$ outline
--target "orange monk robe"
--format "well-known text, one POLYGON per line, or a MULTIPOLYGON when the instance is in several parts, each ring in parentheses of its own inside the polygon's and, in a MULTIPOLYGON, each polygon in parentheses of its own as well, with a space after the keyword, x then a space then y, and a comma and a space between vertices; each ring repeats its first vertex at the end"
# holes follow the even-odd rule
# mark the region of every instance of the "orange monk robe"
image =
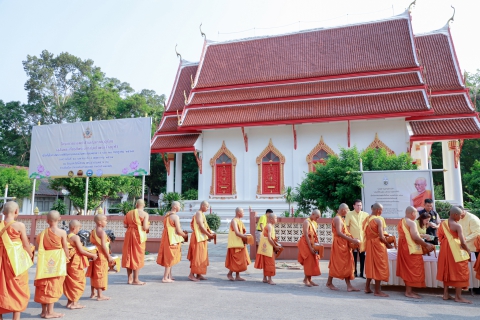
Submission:
MULTIPOLYGON (((229 270, 233 272, 241 272, 246 271, 251 262, 248 251, 246 245, 242 248, 227 248, 227 253, 225 263, 225 267, 229 270)), ((240 233, 244 234, 246 233, 246 229, 244 225, 241 221, 237 219, 237 223, 240 233)), ((230 224, 230 232, 234 232, 233 226, 230 224)))
MULTIPOLYGON (((34 280, 35 290, 35 294, 34 301, 41 304, 48 304, 53 303, 59 300, 63 293, 63 284, 66 276, 58 276, 56 277, 34 280)), ((62 242, 62 238, 53 232, 48 228, 44 235, 43 244, 46 251, 50 250, 63 249, 62 242)))
POLYGON ((174 227, 174 223, 168 215, 163 222, 164 226, 159 250, 157 258, 157 264, 166 267, 172 267, 178 263, 181 259, 181 243, 170 245, 167 226, 174 227))
POLYGON ((423 258, 423 254, 410 254, 407 240, 405 234, 410 230, 404 230, 405 227, 403 223, 403 218, 398 222, 397 228, 399 236, 398 243, 397 261, 396 272, 396 276, 404 280, 406 286, 415 287, 426 287, 425 280, 425 271, 423 258))
MULTIPOLYGON (((103 251, 100 238, 96 236, 96 230, 94 229, 91 233, 90 238, 90 242, 97 247, 97 253, 98 257, 95 261, 91 261, 87 271, 86 277, 90 277, 91 286, 96 289, 107 290, 108 286, 108 272, 109 268, 108 257, 103 251)), ((107 247, 109 247, 110 240, 107 235, 107 247)))
MULTIPOLYGON (((24 311, 27 307, 30 296, 29 283, 28 270, 17 276, 15 275, 2 240, 0 236, 0 314, 24 311)), ((13 242, 21 242, 20 233, 10 226, 5 231, 13 242)))
MULTIPOLYGON (((187 258, 190 262, 191 273, 196 274, 207 274, 207 267, 209 266, 208 251, 208 242, 206 241, 197 242, 197 240, 195 232, 192 232, 187 258)), ((191 220, 191 229, 194 230, 195 216, 191 220)))
POLYGON ((413 201, 413 206, 416 208, 425 206, 424 205, 424 200, 427 199, 432 199, 432 192, 429 190, 425 190, 424 192, 416 196, 412 199, 413 201))
MULTIPOLYGON (((354 275, 355 268, 354 263, 354 259, 352 253, 352 251, 349 246, 349 241, 336 235, 335 225, 332 222, 332 228, 333 240, 330 257, 329 264, 329 276, 335 278, 342 279, 340 280, 347 279, 352 280, 355 278, 354 275)), ((351 237, 351 235, 349 231, 343 223, 342 232, 344 234, 351 237)))
POLYGON ((458 239, 458 232, 448 231, 444 229, 444 223, 448 224, 448 220, 444 220, 438 229, 437 234, 440 245, 440 250, 438 258, 437 271, 437 280, 442 281, 445 286, 468 288, 469 284, 470 271, 469 268, 469 261, 467 260, 456 263, 445 232, 450 232, 454 239, 458 239))
MULTIPOLYGON (((305 276, 319 276, 321 273, 319 263, 320 256, 316 254, 312 254, 306 240, 305 235, 302 235, 299 240, 297 244, 299 250, 297 259, 300 264, 304 266, 304 272, 305 276)), ((312 245, 319 242, 316 232, 313 228, 311 223, 309 223, 308 232, 308 236, 312 245)))
MULTIPOLYGON (((476 278, 480 280, 480 254, 479 257, 477 257, 474 267, 474 271, 476 272, 476 278)), ((474 243, 478 253, 479 251, 480 253, 480 237, 477 237, 474 243)))
POLYGON ((388 256, 386 246, 383 242, 381 242, 379 237, 378 230, 378 226, 374 218, 369 218, 364 221, 365 239, 366 244, 365 267, 365 273, 367 278, 388 282, 389 276, 388 256))
MULTIPOLYGON (((88 258, 78 253, 76 247, 72 246, 69 241, 68 245, 69 249, 70 261, 67 265, 67 275, 64 282, 63 286, 64 294, 68 300, 76 302, 82 297, 86 284, 85 268, 89 267, 88 266, 88 258)), ((69 240, 74 234, 72 233, 68 235, 69 240)))
MULTIPOLYGON (((134 270, 138 270, 144 267, 144 260, 145 254, 146 242, 141 243, 138 229, 138 225, 135 216, 135 210, 130 210, 127 214, 124 219, 124 224, 128 226, 127 230, 125 234, 124 242, 122 252, 122 268, 126 268, 134 270)), ((144 218, 139 217, 140 223, 142 225, 144 218)))
MULTIPOLYGON (((254 267, 254 268, 259 269, 263 269, 263 272, 264 276, 275 276, 276 274, 275 258, 276 256, 274 252, 271 257, 269 257, 261 254, 257 251, 254 267)), ((268 232, 267 228, 264 228, 263 233, 263 237, 268 237, 268 232)))

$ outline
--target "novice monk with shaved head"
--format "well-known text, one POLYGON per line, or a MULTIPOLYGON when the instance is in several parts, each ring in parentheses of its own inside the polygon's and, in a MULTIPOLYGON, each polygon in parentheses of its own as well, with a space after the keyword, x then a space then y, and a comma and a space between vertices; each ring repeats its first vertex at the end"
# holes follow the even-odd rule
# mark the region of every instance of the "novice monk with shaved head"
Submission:
POLYGON ((349 210, 348 205, 342 202, 338 209, 337 214, 332 223, 332 233, 334 238, 331 250, 331 255, 329 265, 329 275, 326 286, 332 290, 338 290, 338 288, 333 285, 333 278, 344 279, 346 283, 348 292, 359 291, 359 290, 351 285, 350 281, 355 278, 354 274, 355 268, 353 255, 349 243, 357 245, 361 244, 359 240, 353 238, 345 224, 344 220, 349 210))
POLYGON ((319 263, 320 256, 315 251, 313 247, 314 244, 319 242, 317 234, 317 221, 320 216, 320 211, 317 209, 312 211, 310 217, 303 222, 303 234, 300 238, 297 244, 299 250, 297 259, 300 264, 303 265, 305 277, 303 281, 307 287, 317 286, 319 285, 312 281, 312 276, 319 276, 321 273, 319 263))
POLYGON ((214 233, 211 232, 206 220, 205 213, 208 209, 209 205, 207 201, 202 201, 200 208, 193 217, 191 223, 191 228, 193 232, 190 242, 187 258, 190 262, 191 271, 188 277, 191 281, 207 280, 204 276, 207 272, 207 268, 209 264, 208 253, 208 245, 207 240, 214 238, 214 233))
POLYGON ((124 226, 127 230, 125 236, 122 253, 122 268, 127 268, 128 284, 139 285, 143 285, 146 283, 139 280, 139 270, 144 267, 145 253, 147 236, 147 232, 149 228, 149 215, 144 211, 145 203, 143 199, 139 199, 136 203, 136 209, 129 211, 124 218, 124 226))
POLYGON ((230 223, 228 239, 226 260, 225 261, 225 267, 230 270, 228 271, 227 278, 232 281, 244 281, 246 280, 240 277, 240 272, 246 271, 248 266, 251 262, 245 243, 247 239, 246 233, 246 229, 241 219, 244 215, 244 210, 238 206, 235 211, 235 217, 230 223), (233 277, 233 272, 237 273, 235 279, 233 277))
POLYGON ((418 213, 417 209, 411 206, 406 208, 405 214, 405 218, 400 220, 397 226, 398 233, 399 233, 396 275, 404 280, 406 288, 405 297, 420 299, 422 297, 412 291, 412 287, 425 287, 425 272, 422 247, 424 247, 430 251, 432 250, 433 245, 425 242, 420 236, 415 221, 417 219, 418 213))
POLYGON ((442 221, 437 233, 441 248, 438 259, 437 272, 437 280, 443 282, 444 290, 443 299, 447 300, 451 299, 457 302, 468 303, 472 302, 461 297, 462 288, 469 288, 470 268, 469 269, 470 252, 464 238, 462 227, 458 222, 460 220, 463 210, 455 206, 450 209, 450 214, 449 219, 442 221), (455 298, 448 295, 448 287, 455 287, 455 298))
POLYGON ((90 242, 97 247, 98 259, 92 262, 86 274, 91 278, 91 294, 90 298, 93 299, 95 298, 99 301, 107 300, 111 299, 103 294, 103 291, 107 290, 108 286, 108 275, 109 265, 113 263, 114 261, 110 254, 110 240, 104 230, 107 224, 107 217, 103 214, 97 214, 94 219, 96 226, 94 230, 92 230, 90 237, 90 242), (95 290, 97 291, 95 295, 95 290))
POLYGON ((259 269, 263 269, 263 276, 264 274, 263 282, 272 285, 276 284, 272 281, 272 277, 276 275, 275 262, 276 253, 281 248, 276 245, 275 238, 275 228, 274 226, 277 222, 277 216, 273 213, 267 213, 267 224, 262 233, 256 257, 254 268, 259 269))
MULTIPOLYGON (((35 294, 34 301, 42 305, 42 309, 41 318, 57 318, 62 317, 65 315, 54 312, 54 303, 57 302, 63 293, 63 285, 66 272, 59 264, 63 262, 60 259, 53 262, 54 266, 48 266, 53 268, 57 272, 51 273, 52 277, 40 279, 36 279, 34 282, 35 288, 35 294)), ((52 210, 47 215, 47 222, 49 227, 42 232, 38 237, 39 249, 43 245, 45 251, 54 250, 63 250, 68 263, 69 261, 69 251, 67 241, 67 236, 66 232, 58 227, 61 217, 58 211, 52 210)), ((43 255, 46 254, 39 250, 38 261, 44 259, 43 255)), ((42 270, 39 271, 40 263, 37 263, 37 278, 42 270)))
POLYGON ((77 235, 81 227, 81 223, 77 220, 72 220, 69 224, 69 233, 67 236, 70 259, 70 261, 67 265, 67 275, 63 284, 64 294, 68 300, 66 307, 70 309, 81 309, 86 307, 77 303, 78 301, 84 293, 86 282, 85 270, 88 266, 88 257, 94 261, 98 258, 98 256, 87 251, 83 246, 78 235, 77 235))
POLYGON ((6 203, 3 208, 3 212, 5 220, 0 222, 0 315, 0 319, 3 319, 3 314, 13 313, 12 319, 16 320, 20 319, 21 312, 26 309, 30 298, 28 268, 32 265, 31 261, 26 261, 25 258, 32 258, 33 256, 27 236, 25 226, 23 223, 15 221, 19 212, 19 208, 17 203, 12 201, 6 203), (24 255, 24 261, 28 263, 22 270, 14 268, 14 261, 10 260, 7 250, 10 246, 14 248, 16 256, 24 255), (27 252, 27 257, 22 250, 27 252))

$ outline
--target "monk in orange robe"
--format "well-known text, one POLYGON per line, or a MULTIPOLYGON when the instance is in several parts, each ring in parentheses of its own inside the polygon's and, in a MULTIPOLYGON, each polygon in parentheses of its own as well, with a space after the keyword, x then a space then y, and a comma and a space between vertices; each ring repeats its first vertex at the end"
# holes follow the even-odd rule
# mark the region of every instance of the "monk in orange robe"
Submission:
POLYGON ((6 245, 3 240, 7 236, 10 238, 11 242, 20 243, 24 246, 18 248, 18 250, 25 250, 32 259, 33 254, 30 248, 30 244, 27 238, 25 224, 15 221, 19 212, 19 208, 16 202, 11 201, 4 204, 3 213, 6 221, 0 222, 0 312, 0 319, 3 319, 3 314, 13 313, 12 319, 16 320, 20 319, 21 312, 27 308, 30 297, 28 269, 17 275, 7 254, 6 245))
POLYGON ((367 279, 365 289, 365 293, 372 293, 370 286, 371 280, 375 280, 375 286, 374 295, 381 297, 388 297, 388 295, 381 291, 381 281, 387 282, 389 278, 389 272, 387 248, 393 248, 386 240, 384 234, 383 220, 380 217, 384 207, 379 203, 375 203, 372 207, 372 214, 364 221, 363 225, 366 253, 365 267, 367 279))
POLYGON ((122 253, 122 267, 127 269, 128 284, 139 285, 143 285, 146 283, 139 280, 139 270, 144 267, 145 248, 146 248, 147 232, 149 229, 149 215, 142 209, 145 207, 145 203, 143 199, 139 199, 136 203, 136 209, 128 212, 124 219, 124 227, 127 228, 125 235, 122 253))
POLYGON ((410 206, 406 208, 405 214, 405 218, 400 220, 397 226, 397 229, 399 234, 397 260, 396 275, 404 280, 406 288, 405 295, 406 297, 418 299, 422 297, 412 291, 412 287, 426 287, 425 280, 425 272, 422 246, 431 251, 434 249, 432 244, 425 242, 420 236, 415 221, 418 217, 418 212, 416 208, 410 206))
POLYGON ((410 201, 410 205, 414 207, 419 211, 424 209, 424 203, 425 199, 432 199, 432 194, 431 190, 427 190, 426 188, 427 186, 427 182, 425 178, 421 177, 420 177, 415 180, 415 187, 417 191, 411 194, 410 201))
POLYGON ((92 299, 96 298, 99 301, 107 300, 111 299, 103 294, 103 291, 107 290, 108 286, 108 275, 109 265, 113 265, 114 260, 110 254, 110 240, 104 230, 107 224, 107 217, 103 214, 96 214, 94 220, 96 227, 91 233, 90 238, 90 242, 97 247, 98 260, 92 261, 87 271, 87 276, 90 277, 91 287, 91 294, 90 298, 92 299))
MULTIPOLYGON (((41 318, 57 318, 62 317, 65 315, 54 312, 54 303, 57 302, 63 293, 63 285, 65 278, 65 274, 48 278, 38 279, 34 280, 35 290, 35 294, 34 301, 42 305, 42 309, 41 318)), ((52 210, 47 215, 47 222, 49 226, 43 233, 43 246, 46 251, 63 249, 68 263, 69 261, 69 251, 67 241, 67 236, 66 232, 58 227, 61 217, 58 211, 52 210)), ((39 251, 38 261, 42 259, 41 252, 39 251)), ((40 248, 40 242, 41 236, 39 236, 37 240, 40 248)), ((38 275, 38 270, 39 264, 37 264, 37 277, 38 275)), ((55 261, 56 265, 61 261, 55 261)))
MULTIPOLYGON (((480 280, 480 260, 478 255, 475 263, 474 268, 473 268, 476 273, 476 278, 480 280)), ((480 253, 480 237, 477 237, 474 243, 478 253, 479 251, 480 253)))
POLYGON ((157 264, 165 267, 164 277, 161 282, 168 283, 174 282, 174 279, 172 275, 172 267, 181 261, 181 246, 187 236, 187 231, 182 231, 179 217, 176 213, 180 210, 181 206, 179 202, 173 200, 171 207, 171 211, 167 212, 163 221, 164 226, 157 258, 157 264))
POLYGON ((277 284, 272 281, 272 277, 275 276, 276 272, 275 262, 276 252, 278 252, 281 247, 277 246, 275 235, 275 228, 274 226, 277 222, 277 216, 273 213, 267 213, 267 226, 263 229, 255 261, 254 268, 259 269, 263 269, 263 283, 267 283, 271 285, 277 284))
POLYGON ((244 217, 244 210, 238 206, 235 211, 235 218, 231 220, 229 231, 227 249, 227 253, 225 262, 225 266, 229 271, 226 277, 231 281, 245 281, 245 279, 240 277, 240 272, 246 271, 251 262, 246 245, 247 238, 246 233, 246 229, 243 223, 240 219, 244 217), (233 277, 233 272, 237 273, 235 279, 233 277))
POLYGON ((207 223, 206 218, 204 213, 208 211, 209 205, 207 201, 203 201, 200 206, 200 210, 196 212, 191 221, 191 227, 193 231, 188 251, 187 258, 190 262, 191 271, 188 277, 191 281, 207 280, 207 278, 203 276, 207 273, 207 268, 209 264, 208 253, 208 246, 207 239, 213 239, 214 235, 210 230, 207 223))
POLYGON ((468 289, 470 273, 469 266, 470 254, 463 235, 463 231, 461 225, 457 222, 461 219, 462 209, 455 206, 450 209, 450 215, 448 220, 442 221, 437 233, 441 248, 438 258, 437 273, 437 280, 443 282, 444 288, 443 300, 453 299, 457 302, 468 303, 472 302, 461 297, 462 288, 468 289), (456 294, 454 298, 448 295, 448 287, 455 287, 456 294))
POLYGON ((68 300, 66 307, 70 309, 81 309, 86 307, 77 303, 78 301, 84 293, 86 282, 85 270, 88 266, 88 259, 90 258, 94 261, 98 258, 97 254, 89 253, 83 246, 77 234, 80 230, 82 224, 77 220, 72 220, 69 224, 69 233, 67 236, 70 259, 70 261, 67 265, 67 275, 63 284, 64 294, 68 300))
POLYGON ((314 244, 319 242, 317 234, 317 221, 320 216, 320 210, 315 210, 311 213, 310 217, 303 222, 303 234, 298 241, 297 246, 299 251, 297 260, 304 267, 304 271, 305 277, 303 281, 307 287, 319 286, 311 280, 312 276, 317 276, 321 275, 319 263, 320 257, 313 247, 314 244))
POLYGON ((345 224, 344 220, 349 210, 348 204, 342 203, 339 207, 336 215, 332 222, 332 228, 333 240, 329 263, 329 276, 326 285, 330 290, 340 290, 333 285, 333 278, 344 279, 346 283, 348 292, 360 291, 349 282, 355 278, 354 273, 355 271, 354 258, 349 244, 352 243, 358 246, 361 242, 357 239, 354 239, 345 224))

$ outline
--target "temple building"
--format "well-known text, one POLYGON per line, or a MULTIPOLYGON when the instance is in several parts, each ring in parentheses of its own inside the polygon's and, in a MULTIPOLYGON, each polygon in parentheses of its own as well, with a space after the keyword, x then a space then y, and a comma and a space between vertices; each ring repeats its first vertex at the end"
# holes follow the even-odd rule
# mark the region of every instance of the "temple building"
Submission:
POLYGON ((464 139, 480 138, 480 122, 468 93, 456 54, 448 23, 441 29, 423 34, 413 34, 409 11, 387 19, 332 28, 323 28, 282 35, 217 42, 206 40, 198 64, 181 60, 165 113, 151 144, 151 153, 162 153, 168 173, 167 191, 181 192, 181 153, 194 153, 199 167, 199 200, 209 199, 213 206, 253 205, 257 208, 272 207, 285 208, 284 192, 287 186, 295 187, 302 182, 306 173, 315 169, 315 164, 324 161, 328 155, 337 154, 340 149, 356 146, 359 150, 382 147, 391 153, 409 152, 420 168, 426 169, 433 142, 442 142, 446 200, 457 205, 463 203, 459 160, 464 139))

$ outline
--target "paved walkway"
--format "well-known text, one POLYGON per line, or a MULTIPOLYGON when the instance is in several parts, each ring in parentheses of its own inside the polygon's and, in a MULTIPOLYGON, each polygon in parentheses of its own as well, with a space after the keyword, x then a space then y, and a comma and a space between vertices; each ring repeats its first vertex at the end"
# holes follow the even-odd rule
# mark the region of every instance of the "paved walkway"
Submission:
MULTIPOLYGON (((189 263, 185 258, 188 248, 186 244, 182 247, 184 259, 172 270, 177 282, 170 284, 161 283, 163 268, 155 264, 156 254, 148 255, 145 267, 141 271, 141 280, 149 282, 144 286, 132 286, 126 284, 126 272, 124 268, 119 274, 110 274, 107 295, 111 297, 110 301, 99 302, 88 299, 90 282, 80 303, 86 305, 86 309, 72 311, 65 309, 66 300, 64 296, 55 305, 56 311, 66 313, 65 319, 83 320, 88 319, 136 319, 148 320, 155 319, 272 319, 442 319, 478 319, 480 315, 480 295, 472 297, 464 292, 465 297, 473 301, 473 305, 463 305, 441 299, 442 289, 418 290, 424 297, 420 300, 406 299, 403 294, 404 287, 382 287, 389 294, 391 298, 378 298, 361 292, 347 294, 344 282, 336 279, 334 283, 342 290, 335 292, 325 287, 328 275, 328 261, 321 261, 322 275, 315 279, 319 287, 307 288, 302 284, 303 270, 277 269, 277 274, 274 278, 278 285, 273 286, 262 283, 262 271, 250 267, 244 275, 246 282, 232 282, 227 280, 224 264, 226 249, 226 236, 220 236, 217 245, 209 244, 210 264, 208 271, 208 280, 197 283, 188 281, 189 263)), ((37 303, 33 302, 34 288, 32 279, 30 284, 32 300, 21 319, 39 319, 40 307, 37 303)), ((357 279, 352 282, 359 288, 363 288, 365 279, 357 279)), ((35 268, 30 270, 30 280, 34 277, 35 268)), ((11 319, 10 315, 3 319, 11 319)))

